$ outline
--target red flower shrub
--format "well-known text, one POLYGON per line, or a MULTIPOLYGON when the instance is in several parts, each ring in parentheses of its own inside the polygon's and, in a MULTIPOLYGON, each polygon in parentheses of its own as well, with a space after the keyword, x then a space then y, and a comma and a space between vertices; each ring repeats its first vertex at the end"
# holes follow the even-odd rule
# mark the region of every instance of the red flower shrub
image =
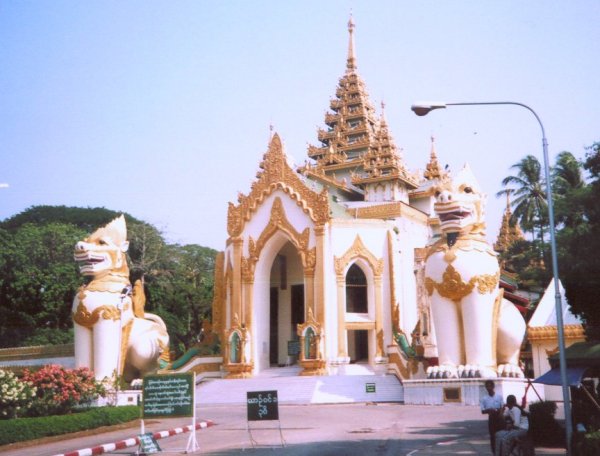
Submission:
POLYGON ((35 372, 25 370, 23 374, 23 380, 30 383, 37 388, 37 398, 32 406, 30 415, 36 416, 55 415, 70 413, 75 407, 88 406, 100 396, 105 397, 105 390, 103 385, 95 380, 92 372, 87 368, 67 369, 58 365, 48 365, 35 372))

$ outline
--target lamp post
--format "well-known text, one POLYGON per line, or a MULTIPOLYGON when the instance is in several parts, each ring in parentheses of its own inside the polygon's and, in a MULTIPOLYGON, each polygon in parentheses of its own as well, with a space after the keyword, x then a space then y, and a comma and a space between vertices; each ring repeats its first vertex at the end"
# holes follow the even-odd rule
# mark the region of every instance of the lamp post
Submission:
POLYGON ((560 371, 565 418, 567 455, 571 455, 571 445, 572 425, 566 367, 563 318, 558 271, 558 267, 553 204, 548 153, 548 145, 543 124, 535 111, 530 107, 522 103, 506 101, 500 101, 498 102, 464 102, 454 103, 432 102, 424 102, 412 105, 411 109, 417 116, 423 116, 436 109, 444 109, 449 106, 513 105, 523 107, 533 114, 541 127, 544 167, 544 174, 546 182, 546 191, 548 208, 552 267, 552 271, 555 290, 555 307, 558 333, 559 353, 560 371))

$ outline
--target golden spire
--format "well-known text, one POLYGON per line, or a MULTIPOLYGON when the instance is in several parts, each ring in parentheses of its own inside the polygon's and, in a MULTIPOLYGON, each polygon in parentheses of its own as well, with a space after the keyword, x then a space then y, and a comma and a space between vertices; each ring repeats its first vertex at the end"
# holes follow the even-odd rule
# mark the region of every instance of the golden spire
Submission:
POLYGON ((426 167, 424 174, 425 179, 430 180, 437 179, 441 178, 442 174, 437 158, 435 147, 435 137, 431 135, 431 145, 430 160, 426 167))
POLYGON ((347 68, 346 73, 350 73, 356 70, 357 68, 356 64, 356 60, 354 50, 354 38, 353 33, 355 26, 352 16, 350 13, 350 18, 348 22, 349 40, 348 51, 347 64, 347 68))
POLYGON ((510 191, 506 191, 506 206, 496 243, 494 244, 494 248, 496 251, 501 253, 509 249, 510 246, 516 241, 524 239, 524 237, 518 222, 512 222, 512 214, 510 202, 510 191))

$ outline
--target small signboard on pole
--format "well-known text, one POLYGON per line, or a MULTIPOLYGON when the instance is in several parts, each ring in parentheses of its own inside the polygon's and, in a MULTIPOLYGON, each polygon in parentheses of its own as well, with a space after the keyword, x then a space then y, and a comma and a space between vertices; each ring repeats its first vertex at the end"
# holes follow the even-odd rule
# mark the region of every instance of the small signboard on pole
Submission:
POLYGON ((257 442, 252 435, 252 430, 265 429, 274 429, 272 428, 250 428, 250 421, 278 421, 278 426, 281 442, 281 446, 285 447, 285 441, 282 434, 281 423, 279 419, 278 402, 278 395, 276 390, 269 391, 263 391, 247 392, 247 427, 253 448, 257 442))
POLYGON ((162 451, 156 440, 153 436, 152 432, 142 434, 138 435, 139 443, 139 452, 145 454, 153 454, 162 451))
MULTIPOLYGON (((143 380, 142 395, 143 403, 142 408, 141 435, 147 435, 144 431, 144 418, 192 417, 192 429, 186 450, 187 454, 199 450, 196 435, 196 411, 195 388, 195 373, 189 372, 187 373, 163 374, 153 374, 144 376, 143 380)), ((140 436, 140 446, 142 441, 140 436)))

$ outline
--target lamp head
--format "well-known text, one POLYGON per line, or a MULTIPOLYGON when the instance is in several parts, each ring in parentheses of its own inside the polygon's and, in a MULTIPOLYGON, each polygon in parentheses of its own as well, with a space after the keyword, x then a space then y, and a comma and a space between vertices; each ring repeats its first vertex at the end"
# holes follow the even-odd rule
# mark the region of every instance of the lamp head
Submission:
POLYGON ((447 104, 442 102, 419 102, 421 103, 416 103, 411 106, 411 110, 418 116, 425 116, 431 111, 435 109, 442 109, 446 108, 447 104))

